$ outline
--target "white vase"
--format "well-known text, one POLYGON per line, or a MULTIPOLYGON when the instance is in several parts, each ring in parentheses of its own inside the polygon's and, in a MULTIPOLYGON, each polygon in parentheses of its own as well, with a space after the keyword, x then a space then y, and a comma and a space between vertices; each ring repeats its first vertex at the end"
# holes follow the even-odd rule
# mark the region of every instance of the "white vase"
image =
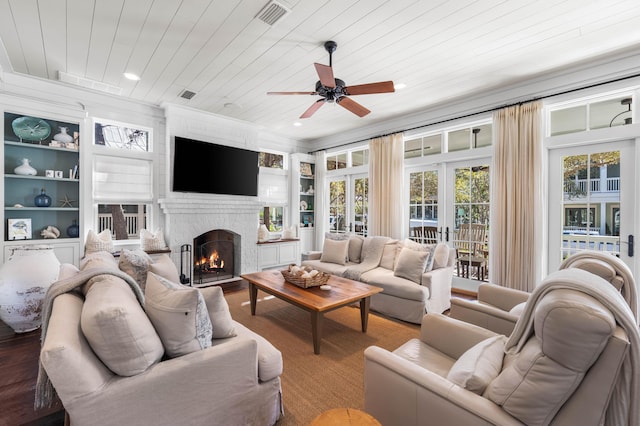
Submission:
POLYGON ((258 231, 258 242, 265 242, 269 240, 269 232, 267 228, 266 229, 266 225, 263 224, 259 226, 258 231))
POLYGON ((58 279, 60 264, 53 251, 53 247, 46 245, 13 247, 7 262, 0 267, 0 319, 8 325, 17 333, 32 331, 40 327, 42 321, 41 314, 43 300, 48 288, 58 279))
POLYGON ((26 158, 21 159, 22 163, 22 164, 14 168, 14 173, 18 175, 30 175, 34 176, 37 175, 37 170, 31 166, 29 162, 30 160, 26 158))
POLYGON ((60 133, 55 134, 53 138, 53 139, 59 142, 66 143, 64 144, 73 142, 73 138, 72 136, 68 134, 68 127, 60 126, 59 127, 60 133))

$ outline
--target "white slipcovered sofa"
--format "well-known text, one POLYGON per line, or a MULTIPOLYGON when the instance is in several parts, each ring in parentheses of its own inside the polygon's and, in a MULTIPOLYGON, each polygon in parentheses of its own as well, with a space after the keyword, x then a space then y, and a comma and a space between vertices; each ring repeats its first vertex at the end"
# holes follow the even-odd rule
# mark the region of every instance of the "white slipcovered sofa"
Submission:
POLYGON ((382 292, 372 296, 370 308, 375 311, 409 322, 420 324, 425 313, 441 313, 450 308, 451 288, 455 258, 455 250, 442 243, 438 244, 424 245, 408 240, 401 241, 381 236, 363 237, 354 235, 328 234, 322 251, 309 253, 301 263, 320 271, 352 279, 383 288, 382 292))
POLYGON ((167 255, 149 266, 150 272, 137 270, 128 272, 146 285, 143 304, 130 278, 109 260, 110 253, 87 256, 79 271, 72 265, 64 265, 59 281, 48 290, 57 293, 43 311, 43 343, 40 356, 41 374, 36 395, 36 405, 44 406, 52 400, 51 385, 61 400, 72 425, 143 425, 214 424, 273 425, 283 413, 280 376, 283 366, 281 353, 266 340, 232 319, 220 287, 197 289, 167 283, 167 277, 177 280, 179 275, 167 255), (211 327, 203 325, 202 308, 209 319, 211 327))

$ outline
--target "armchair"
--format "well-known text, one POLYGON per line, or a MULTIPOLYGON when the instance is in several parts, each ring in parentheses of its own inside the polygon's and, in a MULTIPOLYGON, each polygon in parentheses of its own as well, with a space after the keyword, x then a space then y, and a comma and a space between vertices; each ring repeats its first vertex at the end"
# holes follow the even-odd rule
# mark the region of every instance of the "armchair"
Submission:
MULTIPOLYGON (((509 335, 512 331, 526 301, 529 297, 529 293, 492 284, 483 283, 478 286, 477 301, 471 301, 458 298, 452 298, 450 316, 491 330, 500 334, 509 335)), ((576 268, 585 270, 603 278, 619 290, 637 319, 637 298, 635 281, 631 272, 625 263, 618 258, 610 254, 598 251, 586 250, 573 255, 561 263, 559 269, 576 268)))
MULTIPOLYGON (((553 272, 543 283, 539 291, 533 293, 514 334, 506 343, 497 363, 486 352, 477 352, 471 363, 469 356, 478 343, 482 344, 497 334, 486 329, 438 314, 427 314, 423 319, 420 338, 411 340, 393 352, 374 346, 365 349, 365 410, 386 425, 419 425, 425 423, 447 425, 471 424, 476 425, 574 425, 627 424, 609 418, 615 413, 630 416, 629 425, 637 420, 635 399, 626 408, 618 409, 620 401, 612 390, 625 378, 637 376, 638 332, 628 306, 602 278, 579 270, 553 272), (498 366, 496 373, 486 379, 486 388, 472 390, 458 379, 461 369, 480 376, 488 362, 498 366), (631 370, 623 371, 628 364, 632 364, 631 370)), ((638 391, 638 379, 632 379, 630 395, 638 391)))

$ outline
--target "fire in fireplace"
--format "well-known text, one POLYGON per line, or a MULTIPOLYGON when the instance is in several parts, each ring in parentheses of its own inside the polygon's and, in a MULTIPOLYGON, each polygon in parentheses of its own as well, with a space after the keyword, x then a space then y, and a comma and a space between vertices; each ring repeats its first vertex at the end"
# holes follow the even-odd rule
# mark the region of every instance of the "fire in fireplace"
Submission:
POLYGON ((200 284, 215 281, 224 281, 232 279, 239 276, 240 259, 236 258, 240 253, 239 245, 240 243, 240 235, 228 230, 211 230, 200 235, 194 238, 194 253, 193 280, 194 284, 200 284))

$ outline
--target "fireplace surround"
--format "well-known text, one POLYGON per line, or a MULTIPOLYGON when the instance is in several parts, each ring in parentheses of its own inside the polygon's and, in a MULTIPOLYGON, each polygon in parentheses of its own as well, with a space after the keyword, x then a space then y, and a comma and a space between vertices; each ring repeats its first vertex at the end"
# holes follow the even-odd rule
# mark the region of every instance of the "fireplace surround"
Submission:
POLYGON ((227 230, 217 229, 208 231, 198 236, 193 239, 193 270, 192 277, 194 285, 227 281, 240 276, 239 268, 234 265, 240 265, 241 240, 241 236, 233 231, 227 230))
MULTIPOLYGON (((192 245, 195 237, 212 230, 222 230, 231 231, 240 242, 234 250, 234 273, 238 278, 240 274, 256 271, 258 266, 257 233, 259 222, 259 214, 262 204, 255 197, 233 196, 219 196, 213 195, 209 197, 199 196, 192 194, 177 194, 170 198, 160 199, 159 203, 164 216, 165 239, 171 251, 171 257, 176 265, 180 265, 180 256, 181 246, 185 244, 192 245)), ((193 246, 193 257, 194 261, 198 258, 199 254, 193 246)))

